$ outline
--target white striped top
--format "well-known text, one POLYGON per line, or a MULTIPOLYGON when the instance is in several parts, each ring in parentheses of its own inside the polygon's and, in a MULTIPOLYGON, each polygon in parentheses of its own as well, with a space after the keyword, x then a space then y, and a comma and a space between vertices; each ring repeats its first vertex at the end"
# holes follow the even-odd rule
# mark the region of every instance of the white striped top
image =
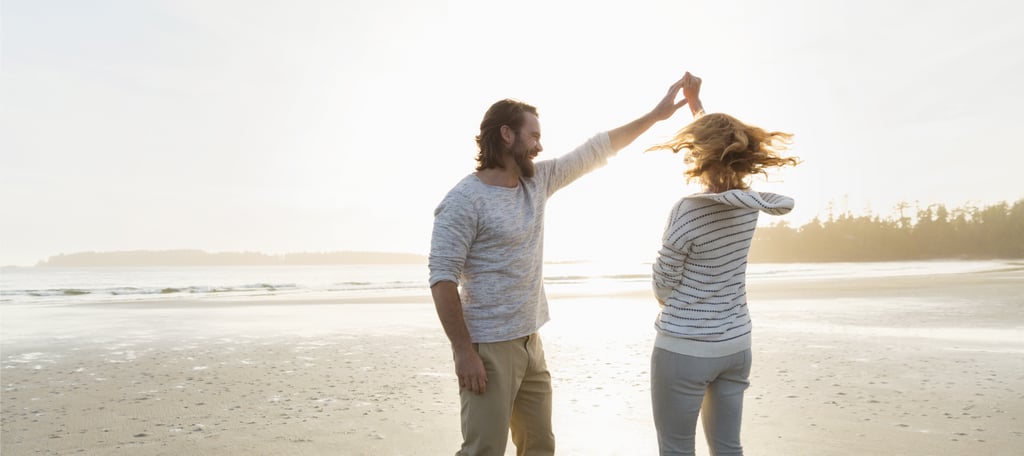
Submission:
POLYGON ((655 325, 658 332, 655 343, 657 347, 687 355, 701 357, 722 357, 748 349, 751 345, 751 321, 747 307, 745 284, 747 257, 760 211, 775 215, 788 213, 793 207, 794 199, 781 195, 742 190, 730 190, 725 192, 696 194, 682 198, 674 207, 669 217, 662 241, 662 247, 653 266, 653 288, 662 307, 655 325))

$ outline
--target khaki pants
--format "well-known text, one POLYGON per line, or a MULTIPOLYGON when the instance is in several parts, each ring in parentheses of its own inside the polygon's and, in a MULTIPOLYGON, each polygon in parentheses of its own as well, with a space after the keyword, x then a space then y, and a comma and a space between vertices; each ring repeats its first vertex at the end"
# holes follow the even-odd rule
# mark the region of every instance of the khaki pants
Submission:
POLYGON ((483 361, 487 375, 486 393, 478 395, 464 389, 460 390, 463 444, 456 456, 479 456, 504 455, 510 429, 519 456, 545 456, 554 454, 554 437, 551 424, 552 404, 552 391, 550 375, 546 365, 542 344, 539 335, 535 333, 529 336, 505 342, 473 344, 483 361))

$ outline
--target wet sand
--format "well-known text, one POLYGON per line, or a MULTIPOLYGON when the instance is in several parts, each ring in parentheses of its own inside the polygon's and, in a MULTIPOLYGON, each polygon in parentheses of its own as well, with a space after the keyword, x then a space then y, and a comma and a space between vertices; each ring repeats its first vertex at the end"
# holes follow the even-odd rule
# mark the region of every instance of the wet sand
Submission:
MULTIPOLYGON (((460 442, 456 385, 447 344, 426 291, 421 298, 400 297, 390 302, 282 301, 239 302, 179 301, 22 309, 10 306, 2 308, 2 376, 0 452, 5 455, 70 454, 109 455, 279 455, 452 455, 460 442)), ((749 293, 755 328, 753 382, 747 393, 743 438, 748 455, 845 455, 878 454, 922 455, 1017 454, 1024 445, 1024 270, 1010 268, 994 272, 843 280, 781 280, 750 284, 749 293)), ((551 296, 552 320, 542 331, 555 391, 554 420, 560 455, 656 455, 648 382, 655 307, 647 292, 610 296, 551 296)))

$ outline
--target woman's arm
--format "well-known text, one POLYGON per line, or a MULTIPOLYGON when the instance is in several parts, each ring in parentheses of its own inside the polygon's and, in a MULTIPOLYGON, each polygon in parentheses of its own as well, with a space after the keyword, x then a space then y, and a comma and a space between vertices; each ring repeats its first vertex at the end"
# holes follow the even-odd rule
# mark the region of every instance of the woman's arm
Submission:
POLYGON ((687 104, 691 104, 691 112, 696 116, 697 111, 694 111, 693 102, 689 97, 693 97, 702 114, 703 110, 699 98, 699 92, 701 79, 687 72, 683 77, 669 88, 668 92, 653 110, 631 122, 614 129, 608 132, 611 147, 616 151, 620 150, 628 145, 658 122, 670 118, 678 109, 687 104), (678 102, 674 101, 682 89, 685 98, 678 102))

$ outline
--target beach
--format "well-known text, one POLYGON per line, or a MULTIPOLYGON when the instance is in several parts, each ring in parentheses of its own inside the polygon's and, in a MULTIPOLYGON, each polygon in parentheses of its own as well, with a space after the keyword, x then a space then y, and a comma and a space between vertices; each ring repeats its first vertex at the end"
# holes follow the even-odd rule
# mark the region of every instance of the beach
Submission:
MULTIPOLYGON (((2 426, 0 452, 4 455, 283 455, 452 455, 460 444, 458 394, 448 345, 426 288, 399 296, 217 299, 161 298, 138 303, 97 301, 81 305, 6 305, 0 310, 2 363, 2 426)), ((754 325, 753 370, 744 410, 743 443, 748 455, 1012 455, 1024 448, 1024 265, 1006 262, 1004 266, 969 272, 859 277, 794 277, 754 281, 747 286, 754 325)), ((649 455, 657 452, 649 395, 649 367, 656 307, 649 291, 588 292, 548 290, 552 319, 541 331, 554 386, 554 422, 559 455, 649 455)), ((700 436, 697 454, 708 454, 700 436)))

